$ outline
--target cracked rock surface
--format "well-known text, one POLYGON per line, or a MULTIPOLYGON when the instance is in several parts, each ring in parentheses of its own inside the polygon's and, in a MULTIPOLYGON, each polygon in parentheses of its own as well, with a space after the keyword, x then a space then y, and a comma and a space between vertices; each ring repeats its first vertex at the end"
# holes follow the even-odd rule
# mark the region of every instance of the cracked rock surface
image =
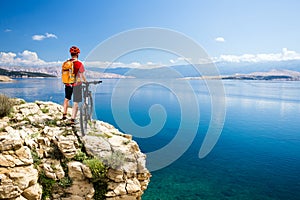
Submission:
MULTIPOLYGON (((98 188, 95 188, 92 171, 85 163, 83 159, 95 157, 101 161, 106 167, 106 174, 105 179, 101 179, 106 183, 106 192, 103 199, 114 200, 136 200, 141 199, 142 194, 147 188, 151 175, 146 166, 146 155, 141 152, 137 143, 133 141, 131 135, 121 133, 110 124, 100 121, 93 121, 88 124, 88 128, 85 136, 81 136, 79 125, 72 127, 68 126, 66 122, 61 120, 62 116, 62 106, 52 102, 47 102, 37 101, 33 103, 27 103, 20 99, 16 99, 16 104, 9 116, 0 119, 0 199, 18 200, 25 199, 31 200, 48 199, 63 200, 80 199, 84 200, 95 199, 98 188), (79 159, 79 155, 85 156, 79 159)), ((70 118, 71 111, 71 107, 68 111, 68 115, 70 118)))

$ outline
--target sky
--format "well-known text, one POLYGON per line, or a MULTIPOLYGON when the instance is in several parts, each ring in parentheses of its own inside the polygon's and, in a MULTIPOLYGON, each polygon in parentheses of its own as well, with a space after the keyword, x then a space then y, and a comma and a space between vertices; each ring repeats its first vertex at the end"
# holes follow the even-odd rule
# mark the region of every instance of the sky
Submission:
MULTIPOLYGON (((39 0, 0 0, 0 65, 20 65, 29 66, 34 65, 38 66, 59 64, 68 58, 70 46, 75 45, 81 48, 80 59, 84 60, 97 45, 117 34, 133 29, 149 27, 163 28, 176 31, 185 35, 199 44, 214 61, 235 62, 254 62, 292 60, 300 60, 300 11, 300 1, 296 0, 187 0, 183 1, 175 0, 153 0, 149 1, 133 0, 122 1, 112 0, 94 0, 90 1, 74 0, 70 1, 56 0, 43 1, 39 0)), ((119 61, 125 64, 139 66, 156 63, 167 65, 179 64, 183 59, 179 57, 165 56, 165 60, 159 56, 136 56, 132 55, 125 59, 119 61)))

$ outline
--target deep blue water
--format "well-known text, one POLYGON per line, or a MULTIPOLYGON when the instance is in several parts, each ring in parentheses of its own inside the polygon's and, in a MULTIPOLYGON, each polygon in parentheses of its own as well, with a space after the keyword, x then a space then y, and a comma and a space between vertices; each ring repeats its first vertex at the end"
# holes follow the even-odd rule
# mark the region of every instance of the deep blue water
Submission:
MULTIPOLYGON (((152 84, 142 85, 143 80, 123 80, 122 85, 116 80, 103 80, 103 84, 94 88, 96 117, 101 120, 106 121, 122 129, 116 120, 116 116, 127 118, 124 107, 128 108, 132 120, 139 126, 146 126, 152 122, 149 113, 150 106, 159 104, 163 107, 166 118, 163 128, 156 134, 150 137, 143 138, 143 134, 150 134, 149 129, 137 134, 135 138, 143 152, 147 153, 159 150, 163 148, 175 139, 182 120, 186 120, 191 125, 183 128, 186 135, 193 134, 194 119, 182 119, 182 105, 192 113, 198 108, 192 106, 192 99, 195 95, 199 108, 200 118, 198 130, 192 143, 184 154, 170 165, 162 169, 152 172, 152 177, 148 188, 143 196, 143 200, 212 199, 300 199, 300 82, 246 81, 224 81, 226 96, 226 117, 221 136, 212 151, 204 159, 199 159, 198 154, 209 123, 211 119, 211 100, 208 89, 203 81, 189 81, 195 93, 191 95, 181 80, 171 80, 170 86, 176 89, 176 93, 153 80, 152 84), (130 90, 132 85, 141 86, 134 91, 130 90), (123 97, 131 93, 129 101, 123 97), (177 99, 180 95, 185 97, 183 101, 177 99), (112 114, 111 104, 113 105, 116 113, 112 114), (112 98, 116 99, 117 104, 112 103, 112 98)), ((62 103, 64 96, 63 86, 58 79, 20 79, 14 83, 0 83, 0 91, 10 96, 23 98, 27 101, 42 100, 62 103)), ((159 117, 164 113, 154 112, 154 117, 159 117)), ((161 156, 162 162, 168 159, 165 154, 161 156)), ((180 141, 177 147, 181 148, 180 141)), ((169 154, 175 153, 176 149, 169 154)))

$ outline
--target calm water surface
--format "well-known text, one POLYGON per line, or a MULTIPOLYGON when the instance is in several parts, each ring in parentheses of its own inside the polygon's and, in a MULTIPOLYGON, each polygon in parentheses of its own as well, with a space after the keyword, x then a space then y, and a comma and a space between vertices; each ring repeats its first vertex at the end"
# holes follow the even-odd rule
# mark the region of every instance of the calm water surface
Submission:
MULTIPOLYGON (((191 146, 177 161, 165 168, 152 172, 152 177, 148 188, 143 196, 143 200, 228 199, 300 199, 300 82, 239 81, 224 81, 226 96, 226 117, 222 134, 213 150, 203 159, 198 158, 199 150, 208 127, 211 116, 211 99, 205 84, 201 81, 191 81, 199 104, 200 120, 198 132, 191 146)), ((141 87, 132 94, 130 101, 128 106, 132 119, 138 125, 145 126, 151 122, 148 112, 150 107, 155 104, 159 104, 164 107, 167 117, 164 127, 157 135, 149 138, 135 138, 143 152, 147 153, 161 148, 168 144, 176 135, 181 119, 180 103, 176 97, 177 95, 162 86, 153 84, 141 87)), ((59 79, 20 79, 13 83, 0 83, 0 91, 10 96, 23 98, 27 101, 41 100, 62 103, 64 96, 64 89, 59 79)), ((98 119, 109 122, 119 128, 114 119, 111 107, 111 99, 114 88, 118 80, 103 80, 103 85, 93 88, 94 92, 96 115, 98 119)), ((191 94, 185 94, 186 90, 179 80, 173 80, 172 85, 177 88, 180 93, 186 95, 188 103, 191 94)), ((128 87, 136 81, 142 80, 127 80, 121 89, 126 94, 128 87)), ((190 134, 188 128, 185 134, 190 134)))

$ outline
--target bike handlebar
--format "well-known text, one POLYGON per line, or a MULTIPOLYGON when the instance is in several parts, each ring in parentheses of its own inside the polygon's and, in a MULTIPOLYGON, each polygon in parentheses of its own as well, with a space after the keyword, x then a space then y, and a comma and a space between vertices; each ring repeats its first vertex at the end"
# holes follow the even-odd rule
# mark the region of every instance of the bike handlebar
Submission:
POLYGON ((103 82, 101 81, 92 81, 88 82, 81 82, 86 85, 95 84, 95 85, 103 82))

